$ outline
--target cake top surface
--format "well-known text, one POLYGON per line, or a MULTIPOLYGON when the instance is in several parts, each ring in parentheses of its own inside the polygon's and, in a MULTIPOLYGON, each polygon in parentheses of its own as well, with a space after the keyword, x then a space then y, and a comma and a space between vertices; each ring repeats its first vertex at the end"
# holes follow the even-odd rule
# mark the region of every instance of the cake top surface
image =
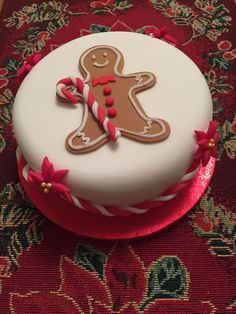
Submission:
POLYGON ((56 49, 40 61, 32 70, 24 80, 16 96, 13 113, 13 121, 16 138, 22 153, 32 169, 36 170, 41 168, 42 161, 46 155, 57 169, 69 169, 65 181, 73 193, 92 202, 104 204, 121 205, 128 205, 154 198, 159 195, 171 185, 177 182, 191 163, 196 147, 194 135, 194 130, 206 130, 212 115, 212 103, 209 89, 203 76, 198 68, 186 55, 176 48, 160 40, 141 34, 117 32, 90 35, 74 40, 56 49), (78 65, 79 59, 84 52, 95 46, 112 46, 119 50, 125 59, 122 73, 127 74, 138 72, 152 72, 156 78, 156 83, 152 87, 137 94, 138 100, 149 117, 159 118, 167 122, 170 127, 170 134, 165 140, 155 143, 144 143, 121 136, 115 143, 110 141, 97 149, 85 154, 73 154, 65 148, 65 140, 69 134, 80 126, 84 112, 84 104, 71 105, 61 101, 56 97, 56 85, 59 80, 67 76, 84 77, 78 65))

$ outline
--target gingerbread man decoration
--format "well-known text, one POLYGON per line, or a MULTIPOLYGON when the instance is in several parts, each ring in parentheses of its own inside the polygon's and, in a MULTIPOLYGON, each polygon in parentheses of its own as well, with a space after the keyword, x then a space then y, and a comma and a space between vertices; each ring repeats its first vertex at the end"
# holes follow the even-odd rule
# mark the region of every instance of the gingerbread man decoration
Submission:
POLYGON ((136 95, 138 93, 152 87, 156 83, 156 79, 155 75, 149 72, 141 72, 130 74, 123 74, 122 71, 124 63, 124 58, 119 50, 111 46, 96 46, 87 50, 81 55, 79 63, 79 68, 85 79, 83 81, 78 78, 68 78, 60 80, 57 85, 57 94, 64 100, 75 102, 84 102, 83 118, 79 128, 71 132, 66 139, 66 147, 73 153, 84 153, 92 151, 100 147, 106 143, 111 139, 115 140, 121 135, 133 140, 139 141, 145 143, 153 143, 165 140, 169 136, 170 128, 167 122, 161 119, 148 117, 141 105, 136 95))

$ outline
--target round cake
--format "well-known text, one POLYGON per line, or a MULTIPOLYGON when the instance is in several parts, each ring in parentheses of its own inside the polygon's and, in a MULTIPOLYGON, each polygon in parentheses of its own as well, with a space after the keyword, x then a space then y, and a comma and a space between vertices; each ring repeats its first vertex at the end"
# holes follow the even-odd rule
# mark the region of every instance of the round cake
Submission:
MULTIPOLYGON (((161 210, 161 204, 184 192, 184 187, 197 174, 200 160, 195 158, 198 147, 196 140, 195 131, 207 132, 209 123, 212 118, 212 102, 208 86, 198 67, 181 51, 167 43, 147 35, 122 32, 109 32, 90 35, 76 39, 56 49, 41 60, 30 72, 21 84, 14 103, 13 116, 14 131, 18 145, 18 160, 24 158, 23 175, 28 184, 39 185, 39 192, 47 195, 54 193, 83 210, 109 216, 120 215, 141 214, 149 210, 161 210)), ((215 145, 213 137, 211 144, 215 145)))

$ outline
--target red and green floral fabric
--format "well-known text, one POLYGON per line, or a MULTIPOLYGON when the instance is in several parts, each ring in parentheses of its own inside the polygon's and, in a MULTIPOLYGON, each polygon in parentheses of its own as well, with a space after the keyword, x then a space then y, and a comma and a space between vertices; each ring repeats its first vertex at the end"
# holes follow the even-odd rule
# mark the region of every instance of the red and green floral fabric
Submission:
POLYGON ((145 0, 141 1, 117 0, 85 1, 74 0, 62 1, 8 1, 4 0, 0 18, 0 195, 0 313, 5 314, 93 313, 147 314, 154 313, 236 313, 236 162, 236 100, 234 88, 236 81, 236 41, 235 37, 236 21, 236 0, 230 0, 145 0), (15 152, 16 145, 12 130, 12 108, 14 97, 23 78, 17 76, 17 72, 27 58, 33 54, 39 53, 44 56, 69 40, 92 33, 114 31, 144 32, 147 27, 163 28, 178 41, 178 48, 187 54, 199 67, 205 76, 211 90, 214 106, 214 117, 219 123, 218 129, 220 138, 216 169, 212 180, 206 192, 198 203, 185 218, 162 232, 143 239, 123 242, 84 239, 63 230, 44 218, 25 195, 17 175, 15 152))

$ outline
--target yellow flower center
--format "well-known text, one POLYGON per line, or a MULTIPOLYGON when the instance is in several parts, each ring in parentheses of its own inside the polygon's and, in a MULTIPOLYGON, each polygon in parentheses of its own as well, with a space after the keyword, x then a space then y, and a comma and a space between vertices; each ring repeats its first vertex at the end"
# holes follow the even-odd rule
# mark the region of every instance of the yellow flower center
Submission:
POLYGON ((216 145, 214 139, 210 139, 208 144, 208 148, 211 149, 213 149, 215 146, 216 145))
POLYGON ((41 185, 42 188, 44 193, 47 194, 49 193, 52 186, 52 183, 48 182, 42 182, 41 185))

